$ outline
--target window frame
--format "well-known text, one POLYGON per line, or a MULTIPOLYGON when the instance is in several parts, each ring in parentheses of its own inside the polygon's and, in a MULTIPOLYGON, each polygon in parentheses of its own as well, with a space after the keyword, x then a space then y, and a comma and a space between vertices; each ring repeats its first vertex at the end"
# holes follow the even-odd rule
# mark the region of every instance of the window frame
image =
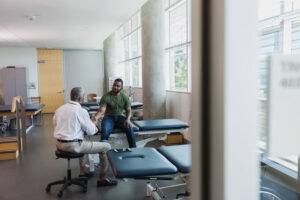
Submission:
POLYGON ((124 68, 124 86, 127 86, 141 88, 142 86, 142 51, 141 52, 142 44, 141 45, 142 41, 139 37, 141 37, 141 30, 142 28, 141 23, 141 19, 140 10, 139 10, 131 16, 130 19, 120 26, 119 31, 118 29, 119 34, 117 38, 117 43, 124 46, 121 48, 121 52, 122 58, 119 58, 118 63, 120 66, 124 68), (137 85, 133 85, 133 78, 132 72, 133 74, 132 63, 135 62, 141 63, 139 65, 139 84, 137 85), (132 42, 131 38, 133 34, 137 34, 136 37, 137 54, 136 56, 132 56, 132 42), (133 28, 133 20, 136 16, 137 18, 137 27, 133 28), (129 25, 129 30, 126 34, 123 30, 128 23, 129 25), (128 40, 128 49, 125 48, 124 44, 125 40, 128 40), (125 52, 128 51, 128 58, 125 57, 125 52))
POLYGON ((165 3, 165 16, 166 22, 165 20, 166 28, 166 35, 165 62, 167 67, 167 71, 169 72, 166 77, 167 83, 167 90, 169 91, 180 92, 186 92, 190 93, 191 91, 191 83, 192 85, 191 76, 191 68, 192 70, 191 61, 191 42, 192 44, 191 37, 191 0, 178 0, 174 2, 174 3, 170 5, 170 0, 166 0, 165 3), (180 6, 184 5, 182 4, 185 4, 186 12, 186 24, 185 22, 186 30, 186 40, 187 41, 178 43, 179 44, 170 45, 170 32, 171 27, 170 18, 170 13, 174 10, 180 6), (172 85, 175 85, 175 76, 174 69, 173 71, 171 65, 175 64, 170 62, 172 57, 171 53, 173 49, 184 47, 186 48, 186 52, 187 74, 187 87, 185 88, 180 88, 172 87, 172 85))
MULTIPOLYGON (((293 55, 293 48, 292 44, 293 38, 292 36, 293 32, 293 25, 300 25, 300 15, 299 11, 292 10, 294 14, 290 12, 284 13, 265 19, 258 21, 258 25, 259 35, 260 36, 264 33, 279 31, 279 34, 281 34, 281 46, 280 44, 281 49, 277 52, 273 53, 262 54, 258 54, 259 61, 273 54, 289 54, 293 55), (289 26, 290 29, 288 33, 285 32, 285 26, 289 26), (289 43, 289 46, 286 46, 285 42, 289 43)), ((276 171, 289 177, 298 182, 300 181, 300 166, 299 157, 297 161, 295 161, 295 156, 291 156, 283 158, 274 157, 270 157, 264 154, 268 147, 267 146, 268 141, 265 142, 265 148, 259 148, 259 150, 263 158, 261 162, 266 164, 276 171)), ((257 98, 259 102, 264 101, 264 100, 268 102, 268 97, 265 99, 259 96, 259 93, 257 98)), ((260 85, 257 85, 258 92, 261 88, 260 85)), ((260 62, 258 64, 258 69, 261 69, 260 62)), ((260 137, 258 143, 262 143, 263 143, 260 137)))

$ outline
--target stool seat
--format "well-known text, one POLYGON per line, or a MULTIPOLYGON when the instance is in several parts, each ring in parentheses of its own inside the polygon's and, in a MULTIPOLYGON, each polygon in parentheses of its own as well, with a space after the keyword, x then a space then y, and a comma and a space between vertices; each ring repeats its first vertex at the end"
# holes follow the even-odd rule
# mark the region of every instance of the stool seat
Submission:
POLYGON ((57 149, 55 152, 55 154, 57 157, 58 158, 73 159, 82 157, 85 155, 82 153, 77 153, 65 151, 57 149))

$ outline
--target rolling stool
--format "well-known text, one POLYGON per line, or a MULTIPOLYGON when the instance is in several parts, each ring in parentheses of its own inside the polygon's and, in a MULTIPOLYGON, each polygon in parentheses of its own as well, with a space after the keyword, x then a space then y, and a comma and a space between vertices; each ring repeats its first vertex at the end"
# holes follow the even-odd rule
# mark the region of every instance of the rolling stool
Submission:
POLYGON ((77 185, 83 188, 83 193, 86 193, 87 191, 87 186, 88 178, 84 177, 73 178, 72 180, 71 176, 70 159, 79 158, 83 157, 85 155, 81 153, 76 153, 68 152, 56 149, 58 150, 55 151, 56 159, 62 158, 67 159, 68 159, 68 163, 67 176, 62 180, 56 181, 48 184, 45 190, 47 191, 45 192, 50 192, 51 188, 51 186, 56 185, 62 184, 62 186, 60 190, 57 195, 59 198, 63 196, 63 191, 68 187, 71 185, 77 185))

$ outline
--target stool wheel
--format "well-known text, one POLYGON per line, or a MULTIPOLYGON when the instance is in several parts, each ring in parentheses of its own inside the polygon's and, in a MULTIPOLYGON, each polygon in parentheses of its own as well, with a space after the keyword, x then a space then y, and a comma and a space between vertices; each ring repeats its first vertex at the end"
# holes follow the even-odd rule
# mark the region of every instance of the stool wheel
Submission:
POLYGON ((84 187, 82 192, 85 193, 87 192, 87 187, 84 187))
POLYGON ((49 193, 51 189, 51 188, 48 184, 47 187, 45 189, 47 193, 49 193))
POLYGON ((63 196, 63 192, 61 191, 59 191, 57 195, 58 198, 61 198, 63 196))

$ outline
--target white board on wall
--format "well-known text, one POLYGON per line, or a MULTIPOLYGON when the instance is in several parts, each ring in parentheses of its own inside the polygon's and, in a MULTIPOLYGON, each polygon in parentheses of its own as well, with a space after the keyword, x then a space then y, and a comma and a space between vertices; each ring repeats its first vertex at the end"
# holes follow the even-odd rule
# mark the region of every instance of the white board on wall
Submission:
POLYGON ((99 96, 102 96, 103 91, 104 79, 103 59, 103 55, 102 51, 96 50, 63 50, 64 58, 64 70, 65 92, 65 101, 68 101, 70 98, 70 92, 73 87, 83 87, 86 95, 90 93, 95 93, 99 96))
POLYGON ((269 77, 268 114, 268 153, 275 156, 283 156, 300 155, 300 57, 296 55, 277 55, 271 57, 269 65, 270 73, 269 77))

